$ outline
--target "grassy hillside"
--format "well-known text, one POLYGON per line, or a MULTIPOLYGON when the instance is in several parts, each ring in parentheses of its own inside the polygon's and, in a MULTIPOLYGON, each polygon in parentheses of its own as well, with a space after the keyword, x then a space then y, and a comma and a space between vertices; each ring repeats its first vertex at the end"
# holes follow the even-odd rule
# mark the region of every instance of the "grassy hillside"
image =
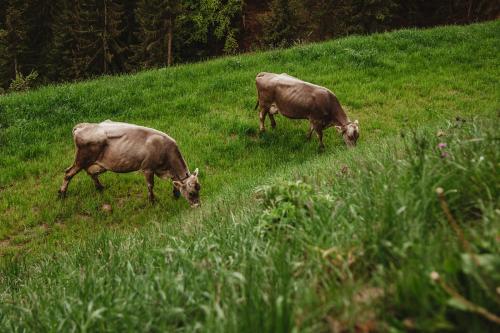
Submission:
POLYGON ((498 111, 500 107, 500 22, 463 27, 448 27, 421 31, 407 30, 367 37, 355 37, 285 50, 230 58, 119 77, 107 77, 83 83, 48 87, 26 94, 0 97, 0 262, 0 330, 128 330, 275 331, 410 330, 455 330, 482 331, 494 328, 492 321, 447 293, 447 286, 492 313, 498 308, 499 259, 498 254, 498 111), (72 163, 74 151, 70 132, 75 123, 109 119, 135 123, 163 130, 176 139, 190 168, 200 167, 203 208, 192 211, 185 201, 171 199, 171 185, 157 181, 158 205, 149 205, 145 182, 141 174, 105 174, 100 178, 107 189, 101 194, 96 193, 89 177, 83 172, 74 178, 65 201, 56 200, 64 169, 72 163), (333 89, 351 118, 360 120, 361 136, 357 149, 347 150, 334 130, 326 131, 326 152, 319 153, 316 140, 305 141, 307 123, 278 118, 278 129, 259 135, 254 81, 258 71, 285 72, 333 89), (446 218, 434 190, 443 186, 448 205, 470 245, 465 247, 446 218), (432 282, 428 274, 437 270, 442 278, 432 282), (100 209, 105 202, 114 208, 110 214, 100 209), (442 151, 435 147, 439 142, 448 144, 442 151))

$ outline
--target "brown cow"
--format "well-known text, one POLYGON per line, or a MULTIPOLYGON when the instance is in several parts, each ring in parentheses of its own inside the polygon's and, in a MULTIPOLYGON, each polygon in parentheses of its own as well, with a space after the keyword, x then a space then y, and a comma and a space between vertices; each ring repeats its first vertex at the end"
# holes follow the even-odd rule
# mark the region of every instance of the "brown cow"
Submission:
POLYGON ((75 160, 72 166, 66 169, 64 180, 59 192, 61 197, 65 197, 69 182, 78 172, 84 169, 92 179, 97 189, 102 191, 103 187, 97 176, 106 171, 111 171, 119 173, 124 173, 141 170, 146 178, 150 202, 154 202, 155 198, 153 191, 155 175, 163 179, 172 179, 174 187, 174 194, 177 198, 181 194, 186 198, 192 207, 200 206, 199 192, 201 187, 198 181, 198 168, 191 175, 175 140, 164 133, 150 128, 124 123, 107 120, 100 123, 85 123, 77 124, 73 129, 73 134, 76 150, 75 160))
POLYGON ((324 148, 323 139, 323 130, 331 126, 335 126, 338 131, 342 134, 344 140, 348 147, 355 146, 359 135, 359 124, 357 120, 353 122, 349 121, 337 98, 329 89, 303 81, 286 74, 278 74, 262 72, 257 75, 256 80, 256 84, 258 95, 258 101, 256 107, 260 105, 260 111, 259 115, 260 123, 260 130, 265 132, 265 118, 268 114, 273 128, 277 126, 273 115, 279 112, 288 118, 297 119, 308 119, 310 122, 310 128, 306 138, 310 139, 313 131, 316 131, 320 142, 320 148, 324 148))

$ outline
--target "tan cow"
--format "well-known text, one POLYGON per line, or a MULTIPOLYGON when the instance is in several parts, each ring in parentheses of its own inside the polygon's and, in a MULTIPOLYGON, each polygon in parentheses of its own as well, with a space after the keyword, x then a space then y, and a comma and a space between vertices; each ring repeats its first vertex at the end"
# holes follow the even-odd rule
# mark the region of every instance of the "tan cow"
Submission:
POLYGON ((358 121, 351 122, 348 118, 335 95, 329 89, 300 80, 286 74, 278 74, 262 72, 257 75, 256 80, 256 84, 258 95, 258 101, 256 107, 260 105, 260 111, 259 115, 260 123, 260 130, 265 132, 265 126, 264 122, 267 115, 269 115, 272 128, 276 127, 274 116, 278 112, 289 118, 296 119, 308 119, 310 123, 310 129, 307 135, 310 140, 313 130, 317 133, 320 143, 320 147, 324 149, 323 138, 323 130, 329 127, 334 126, 342 135, 344 140, 348 147, 355 146, 359 135, 359 125, 358 121))
POLYGON ((135 171, 142 171, 146 179, 150 201, 154 203, 155 197, 153 191, 155 175, 163 179, 172 179, 174 187, 174 194, 177 198, 180 192, 188 201, 193 208, 200 205, 199 193, 200 187, 198 180, 198 168, 191 174, 179 150, 176 141, 164 133, 150 128, 124 123, 107 120, 100 123, 85 123, 77 124, 73 129, 73 134, 76 150, 75 162, 66 170, 64 180, 59 192, 61 197, 65 197, 69 181, 83 168, 93 180, 97 189, 102 191, 103 187, 97 176, 106 171, 111 171, 119 173, 125 173, 135 171))

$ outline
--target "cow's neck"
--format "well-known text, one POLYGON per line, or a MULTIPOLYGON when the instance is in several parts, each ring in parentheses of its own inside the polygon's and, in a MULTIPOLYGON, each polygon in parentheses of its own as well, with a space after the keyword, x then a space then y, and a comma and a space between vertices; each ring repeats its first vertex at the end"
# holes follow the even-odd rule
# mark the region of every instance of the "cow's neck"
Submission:
POLYGON ((334 116, 333 123, 336 125, 342 126, 342 127, 348 124, 349 120, 344 110, 340 104, 340 103, 335 97, 333 108, 334 106, 334 110, 333 114, 334 116))
POLYGON ((336 113, 337 116, 335 122, 336 120, 337 125, 344 126, 348 124, 349 123, 349 119, 341 106, 336 113))
POLYGON ((170 165, 171 171, 173 175, 174 180, 182 181, 189 177, 190 174, 187 165, 184 160, 179 150, 177 149, 176 149, 174 154, 170 158, 170 165))

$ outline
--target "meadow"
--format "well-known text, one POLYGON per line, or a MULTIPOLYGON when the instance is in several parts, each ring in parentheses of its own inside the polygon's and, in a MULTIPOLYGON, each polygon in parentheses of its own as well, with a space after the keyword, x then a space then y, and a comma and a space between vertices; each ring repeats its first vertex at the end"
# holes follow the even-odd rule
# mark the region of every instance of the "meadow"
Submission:
POLYGON ((282 50, 230 57, 199 63, 77 83, 49 86, 28 93, 0 96, 0 331, 204 331, 208 332, 431 331, 483 332, 498 329, 500 268, 499 241, 498 113, 500 109, 500 21, 467 26, 403 31, 348 38, 282 50), (65 169, 73 162, 74 150, 70 129, 78 122, 97 122, 109 119, 157 128, 175 138, 191 170, 200 169, 202 207, 192 211, 185 200, 171 198, 172 184, 156 181, 157 205, 149 205, 144 177, 138 173, 101 175, 105 190, 97 194, 89 177, 83 171, 72 180, 65 201, 56 197, 65 169), (327 87, 334 91, 351 119, 359 119, 361 132, 357 148, 348 150, 334 129, 325 131, 325 152, 318 151, 318 140, 305 141, 308 123, 277 117, 277 129, 259 133, 254 79, 259 71, 284 72, 327 87), (104 203, 112 206, 112 212, 102 210, 104 203))

